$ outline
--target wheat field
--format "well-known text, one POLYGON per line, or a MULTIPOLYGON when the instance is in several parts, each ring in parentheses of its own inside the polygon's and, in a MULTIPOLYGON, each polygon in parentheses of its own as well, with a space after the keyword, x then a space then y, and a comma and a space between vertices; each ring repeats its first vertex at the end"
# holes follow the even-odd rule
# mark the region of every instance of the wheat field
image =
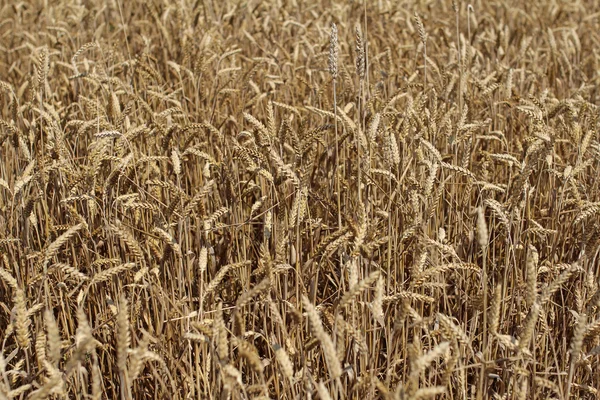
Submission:
POLYGON ((600 3, 587 0, 505 1, 277 0, 108 0, 0 1, 0 400, 9 399, 524 399, 596 399, 600 388, 600 140, 599 133, 600 3))

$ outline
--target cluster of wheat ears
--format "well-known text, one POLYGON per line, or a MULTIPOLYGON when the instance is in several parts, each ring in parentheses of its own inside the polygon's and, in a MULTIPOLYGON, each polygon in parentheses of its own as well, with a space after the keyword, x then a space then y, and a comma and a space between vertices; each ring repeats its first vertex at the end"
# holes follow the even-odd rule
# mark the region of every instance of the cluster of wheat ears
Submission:
POLYGON ((38 0, 0 4, 0 399, 586 399, 596 398, 600 385, 600 179, 599 99, 600 17, 594 1, 434 1, 168 0, 140 1, 38 0))

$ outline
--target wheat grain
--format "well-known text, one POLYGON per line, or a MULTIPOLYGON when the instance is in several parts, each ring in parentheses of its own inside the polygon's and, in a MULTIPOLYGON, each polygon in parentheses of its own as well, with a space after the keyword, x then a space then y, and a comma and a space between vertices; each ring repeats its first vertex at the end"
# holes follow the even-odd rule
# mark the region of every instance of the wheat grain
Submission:
POLYGON ((519 350, 521 351, 528 350, 530 344, 534 334, 535 328, 540 312, 540 306, 536 301, 531 307, 529 312, 524 320, 523 325, 519 333, 519 350))
POLYGON ((228 334, 223 317, 222 307, 222 303, 219 303, 215 316, 215 320, 213 326, 214 331, 213 336, 215 337, 217 354, 221 362, 226 362, 229 358, 229 353, 228 334))
POLYGON ((292 384, 294 381, 294 372, 293 365, 287 353, 284 348, 278 345, 274 345, 275 356, 283 374, 288 380, 292 384))
POLYGON ((310 329, 321 344, 326 361, 329 369, 330 375, 334 378, 339 378, 342 374, 342 369, 341 364, 336 354, 335 347, 331 338, 325 331, 318 313, 315 308, 310 302, 306 296, 303 296, 302 303, 308 315, 310 329))
POLYGON ((526 262, 526 280, 527 284, 526 295, 526 303, 528 307, 531 307, 535 301, 537 297, 537 269, 539 257, 537 249, 533 246, 529 245, 526 262))
POLYGON ((61 358, 61 340, 59 330, 52 311, 47 309, 44 314, 44 318, 47 332, 47 338, 48 350, 46 354, 48 358, 47 357, 47 362, 51 364, 54 369, 58 369, 58 364, 61 358))

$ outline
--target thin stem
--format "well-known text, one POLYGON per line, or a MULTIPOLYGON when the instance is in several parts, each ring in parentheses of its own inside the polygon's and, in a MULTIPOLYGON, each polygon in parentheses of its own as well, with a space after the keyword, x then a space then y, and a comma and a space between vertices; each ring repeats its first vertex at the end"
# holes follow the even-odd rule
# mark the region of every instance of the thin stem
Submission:
POLYGON ((461 52, 460 40, 459 19, 459 9, 457 4, 455 9, 456 19, 456 36, 457 44, 458 58, 459 80, 459 91, 458 96, 459 112, 459 116, 462 116, 462 75, 461 52))
POLYGON ((423 52, 424 60, 424 86, 423 90, 425 91, 427 86, 427 47, 426 42, 423 43, 424 49, 424 54, 423 52))
POLYGON ((333 82, 333 91, 334 107, 334 111, 335 119, 334 117, 335 135, 335 160, 336 167, 334 180, 335 178, 337 197, 338 219, 338 229, 341 229, 342 225, 341 210, 341 197, 339 171, 340 166, 339 163, 339 138, 338 133, 337 112, 336 80, 334 77, 333 82))
POLYGON ((488 352, 488 333, 487 310, 488 300, 487 295, 488 291, 487 284, 487 252, 488 246, 485 246, 482 250, 483 266, 482 270, 483 290, 483 319, 482 342, 483 357, 480 376, 479 387, 477 398, 483 398, 483 391, 485 386, 486 370, 486 364, 488 352))
POLYGON ((357 105, 357 112, 359 120, 357 126, 355 138, 356 145, 357 151, 357 169, 357 181, 358 199, 358 203, 362 205, 362 201, 361 184, 362 180, 361 165, 362 155, 360 143, 360 129, 362 129, 362 111, 361 107, 363 106, 362 102, 363 90, 363 79, 359 77, 359 89, 357 105))

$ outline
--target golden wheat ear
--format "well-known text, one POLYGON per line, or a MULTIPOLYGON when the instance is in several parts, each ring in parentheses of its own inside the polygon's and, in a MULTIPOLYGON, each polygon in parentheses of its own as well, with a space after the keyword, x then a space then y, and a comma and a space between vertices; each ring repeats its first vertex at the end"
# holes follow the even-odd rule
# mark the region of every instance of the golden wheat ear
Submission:
POLYGON ((482 399, 509 400, 596 398, 600 383, 600 293, 600 181, 598 14, 592 1, 333 1, 329 0, 88 2, 58 1, 2 2, 0 25, 0 398, 14 399, 261 399, 482 399))

